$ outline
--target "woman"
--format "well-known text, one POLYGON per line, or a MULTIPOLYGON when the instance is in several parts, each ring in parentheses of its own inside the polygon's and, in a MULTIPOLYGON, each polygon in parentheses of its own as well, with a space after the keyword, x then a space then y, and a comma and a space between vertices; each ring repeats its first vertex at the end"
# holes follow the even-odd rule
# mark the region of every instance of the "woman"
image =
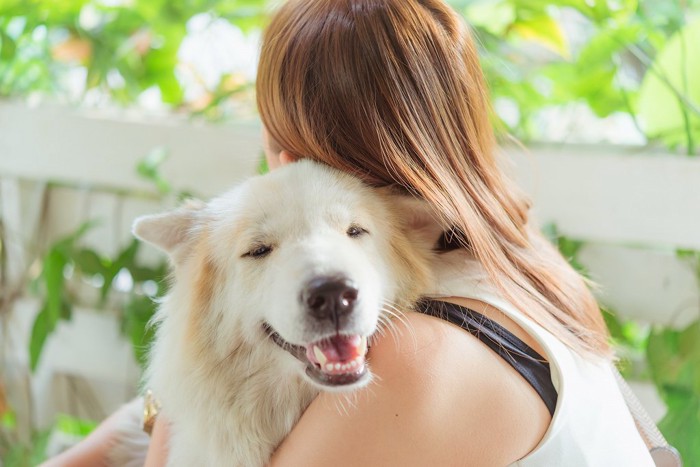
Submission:
POLYGON ((268 155, 271 167, 298 157, 311 158, 356 175, 374 186, 397 185, 428 202, 444 225, 453 226, 436 265, 439 287, 431 295, 475 310, 503 327, 549 361, 557 395, 540 381, 528 382, 515 368, 476 337, 446 320, 408 312, 404 339, 417 338, 419 352, 409 345, 399 346, 390 335, 371 350, 372 368, 381 383, 367 389, 347 416, 338 413, 335 394, 324 393, 314 401, 272 459, 272 465, 504 465, 521 461, 522 465, 651 465, 651 460, 620 395, 611 370, 607 334, 597 304, 581 279, 528 221, 528 203, 501 171, 495 157, 486 88, 473 41, 462 19, 441 0, 290 0, 275 14, 264 35, 257 80, 258 107, 268 135, 268 155))
MULTIPOLYGON (((442 251, 434 267, 440 287, 428 292, 435 300, 422 313, 407 312, 400 337, 385 336, 370 350, 371 366, 378 382, 361 391, 347 413, 337 410, 341 395, 322 393, 311 405, 272 458, 272 466, 373 465, 617 465, 653 465, 615 383, 606 331, 597 304, 582 280, 528 220, 528 203, 497 165, 484 80, 470 33, 457 14, 440 0, 289 0, 275 14, 264 36, 257 81, 258 108, 265 128, 266 152, 270 168, 308 157, 353 174, 376 186, 395 185, 428 202, 441 222, 452 227, 435 243, 442 251), (440 304, 447 319, 433 317, 440 304), (401 339, 414 339, 417 345, 398 345, 401 339)), ((147 465, 163 465, 167 443, 167 422, 157 420, 147 465)))

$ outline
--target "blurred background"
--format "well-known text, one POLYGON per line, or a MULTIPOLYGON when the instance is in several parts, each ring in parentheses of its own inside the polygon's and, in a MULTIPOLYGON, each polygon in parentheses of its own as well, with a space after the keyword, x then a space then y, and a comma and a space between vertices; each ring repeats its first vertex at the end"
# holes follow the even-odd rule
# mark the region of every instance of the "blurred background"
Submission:
MULTIPOLYGON (((173 207, 183 196, 211 197, 261 169, 260 125, 254 106, 254 80, 260 35, 274 2, 257 0, 0 0, 0 466, 32 466, 86 435, 96 423, 137 392, 144 354, 153 333, 147 326, 156 298, 166 292, 164 258, 130 239, 129 229, 134 216, 173 207)), ((514 175, 533 198, 537 220, 575 268, 599 284, 598 296, 620 357, 620 368, 670 442, 680 450, 687 466, 700 466, 700 78, 700 0, 453 0, 475 31, 492 97, 501 148, 513 162, 514 175)))

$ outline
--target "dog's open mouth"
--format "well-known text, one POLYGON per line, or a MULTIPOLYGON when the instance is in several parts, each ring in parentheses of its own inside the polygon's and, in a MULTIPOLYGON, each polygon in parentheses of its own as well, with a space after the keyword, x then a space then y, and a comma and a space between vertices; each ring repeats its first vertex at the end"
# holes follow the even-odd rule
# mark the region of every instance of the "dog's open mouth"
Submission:
POLYGON ((354 385, 362 382, 369 377, 365 360, 368 348, 366 336, 336 334, 313 342, 305 346, 295 345, 286 341, 269 325, 265 323, 264 327, 267 333, 275 343, 306 364, 306 373, 313 381, 322 386, 337 387, 354 385))

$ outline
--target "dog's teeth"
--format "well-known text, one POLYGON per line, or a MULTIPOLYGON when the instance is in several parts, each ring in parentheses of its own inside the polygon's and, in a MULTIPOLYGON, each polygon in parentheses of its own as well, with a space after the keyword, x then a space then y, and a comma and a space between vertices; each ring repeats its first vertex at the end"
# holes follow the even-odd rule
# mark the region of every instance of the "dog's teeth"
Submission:
POLYGON ((326 366, 326 370, 329 371, 333 371, 334 369, 334 365, 332 363, 328 363, 326 366))
POLYGON ((313 348, 314 354, 318 361, 321 367, 322 367, 326 364, 327 360, 326 356, 323 353, 318 346, 314 346, 313 348))
POLYGON ((359 350, 359 354, 362 356, 364 356, 366 354, 367 350, 367 337, 365 336, 363 336, 360 342, 359 350))
POLYGON ((341 365, 340 363, 336 363, 335 366, 335 370, 339 370, 341 369, 341 365))
POLYGON ((354 368, 357 367, 358 363, 357 360, 353 360, 350 362, 350 366, 354 368))

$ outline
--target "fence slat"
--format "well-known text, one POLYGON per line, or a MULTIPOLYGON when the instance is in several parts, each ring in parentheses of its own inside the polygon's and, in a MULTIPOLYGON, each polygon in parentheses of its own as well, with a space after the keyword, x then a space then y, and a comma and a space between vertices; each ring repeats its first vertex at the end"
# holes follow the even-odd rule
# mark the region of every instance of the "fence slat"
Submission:
MULTIPOLYGON (((109 120, 56 108, 29 109, 22 105, 3 103, 0 107, 0 173, 31 179, 47 179, 114 186, 131 189, 153 189, 136 175, 135 168, 138 161, 156 147, 166 147, 170 152, 170 159, 163 165, 163 174, 175 187, 190 189, 205 196, 218 194, 246 176, 254 173, 261 153, 258 123, 212 125, 197 125, 183 121, 142 122, 109 120)), ((544 222, 555 222, 562 232, 573 237, 607 242, 673 245, 679 247, 700 249, 700 159, 664 154, 645 154, 638 150, 620 154, 621 149, 549 146, 532 148, 532 156, 525 156, 521 150, 508 149, 518 165, 517 177, 534 197, 537 217, 544 222)))
POLYGON ((510 151, 517 163, 517 176, 528 192, 533 194, 536 216, 542 222, 555 222, 562 233, 576 238, 614 243, 673 246, 700 250, 700 159, 668 154, 645 154, 640 151, 621 153, 610 148, 535 147, 530 157, 517 150, 510 151))
POLYGON ((176 188, 191 190, 203 196, 211 196, 227 190, 237 181, 254 173, 259 163, 261 153, 260 126, 256 122, 219 125, 198 125, 182 121, 122 121, 86 115, 60 108, 47 108, 31 109, 21 105, 2 103, 0 107, 0 173, 33 180, 44 179, 76 183, 95 184, 136 190, 153 190, 152 185, 137 176, 136 169, 138 162, 156 148, 162 147, 168 150, 169 158, 162 166, 163 177, 176 188))

